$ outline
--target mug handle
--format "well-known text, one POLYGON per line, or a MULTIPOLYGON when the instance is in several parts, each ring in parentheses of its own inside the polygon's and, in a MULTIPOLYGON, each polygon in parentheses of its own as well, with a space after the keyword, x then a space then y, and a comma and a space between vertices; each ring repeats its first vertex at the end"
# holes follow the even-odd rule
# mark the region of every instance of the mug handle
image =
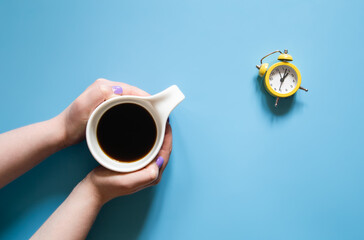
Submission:
POLYGON ((150 102, 156 110, 160 117, 161 121, 165 122, 167 119, 172 110, 181 102, 185 99, 184 95, 181 91, 176 85, 173 85, 161 92, 150 97, 149 100, 150 102))

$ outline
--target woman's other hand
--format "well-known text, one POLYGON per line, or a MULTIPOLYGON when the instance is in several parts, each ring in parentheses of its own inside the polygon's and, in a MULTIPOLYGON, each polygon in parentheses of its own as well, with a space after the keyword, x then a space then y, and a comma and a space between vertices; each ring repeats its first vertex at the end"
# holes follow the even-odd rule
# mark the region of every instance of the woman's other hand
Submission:
POLYGON ((172 132, 171 127, 168 122, 166 125, 166 131, 164 141, 162 147, 155 160, 144 168, 135 172, 127 173, 121 173, 112 171, 100 166, 96 168, 91 172, 88 175, 81 183, 88 187, 93 195, 90 197, 95 197, 100 203, 102 205, 112 199, 117 197, 134 193, 150 186, 156 185, 160 182, 163 172, 168 163, 172 148, 172 132))
POLYGON ((128 95, 145 96, 149 96, 149 94, 142 90, 133 86, 123 83, 119 82, 115 82, 104 79, 97 79, 94 83, 87 88, 78 98, 61 113, 58 117, 61 121, 64 134, 64 146, 66 147, 74 144, 79 142, 85 138, 86 125, 90 115, 97 106, 103 102, 113 97, 120 95, 128 95))

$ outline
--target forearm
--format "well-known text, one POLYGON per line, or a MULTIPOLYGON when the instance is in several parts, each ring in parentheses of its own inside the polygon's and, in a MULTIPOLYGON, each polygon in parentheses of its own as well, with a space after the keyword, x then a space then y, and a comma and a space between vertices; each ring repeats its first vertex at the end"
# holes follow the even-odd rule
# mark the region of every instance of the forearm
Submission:
POLYGON ((1 134, 0 135, 0 188, 4 186, 38 164, 47 157, 64 147, 64 131, 62 122, 62 119, 56 117, 47 121, 34 124, 17 129, 1 134))
POLYGON ((51 239, 55 240, 60 239, 67 239, 72 240, 85 239, 93 223, 103 204, 96 195, 92 185, 82 180, 76 187, 68 197, 48 219, 32 237, 31 239, 51 239))

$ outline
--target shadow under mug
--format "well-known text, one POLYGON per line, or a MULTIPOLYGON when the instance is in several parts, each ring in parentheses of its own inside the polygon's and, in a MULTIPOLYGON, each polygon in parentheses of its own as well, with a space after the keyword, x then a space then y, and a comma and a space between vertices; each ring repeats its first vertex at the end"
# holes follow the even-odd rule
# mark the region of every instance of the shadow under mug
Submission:
POLYGON ((104 167, 117 172, 130 172, 138 170, 144 167, 154 159, 158 153, 163 143, 165 132, 166 122, 170 113, 178 104, 184 100, 185 96, 176 85, 174 85, 155 95, 146 97, 134 96, 129 95, 114 97, 102 103, 94 110, 89 119, 86 128, 86 139, 89 150, 95 159, 104 167), (157 133, 154 145, 147 155, 140 159, 133 162, 123 162, 115 160, 106 155, 100 146, 97 137, 97 129, 99 121, 105 112, 118 104, 130 103, 139 105, 148 111, 153 118, 156 126, 157 133))

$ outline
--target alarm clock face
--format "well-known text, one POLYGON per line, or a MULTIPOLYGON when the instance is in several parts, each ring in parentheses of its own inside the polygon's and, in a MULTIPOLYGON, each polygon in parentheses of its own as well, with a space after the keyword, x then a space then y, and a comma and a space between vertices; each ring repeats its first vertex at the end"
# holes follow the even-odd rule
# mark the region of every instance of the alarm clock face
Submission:
POLYGON ((272 69, 269 76, 269 84, 272 91, 273 89, 276 93, 281 94, 289 94, 293 91, 295 91, 298 83, 298 77, 296 71, 291 67, 287 65, 279 65, 272 69))

